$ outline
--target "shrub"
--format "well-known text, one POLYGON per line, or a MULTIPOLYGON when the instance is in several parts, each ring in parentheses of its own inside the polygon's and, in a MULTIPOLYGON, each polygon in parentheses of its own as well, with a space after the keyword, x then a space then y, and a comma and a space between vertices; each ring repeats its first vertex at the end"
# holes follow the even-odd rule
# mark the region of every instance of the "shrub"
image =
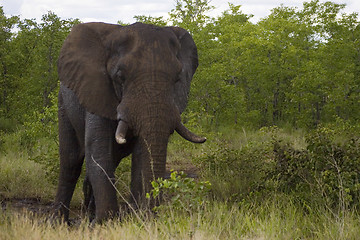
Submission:
POLYGON ((210 182, 206 181, 197 181, 193 178, 188 178, 186 174, 183 171, 179 172, 172 170, 169 179, 160 178, 152 182, 152 186, 153 188, 149 194, 148 192, 146 197, 149 199, 152 198, 158 201, 161 197, 160 202, 165 203, 158 206, 153 209, 157 211, 165 210, 170 207, 175 210, 184 211, 190 214, 195 211, 196 211, 205 206, 208 202, 207 196, 210 190, 211 186, 210 182))
POLYGON ((282 130, 275 127, 265 127, 252 136, 250 141, 243 141, 241 145, 229 147, 229 144, 217 144, 199 156, 194 160, 201 168, 202 177, 211 181, 213 194, 216 199, 228 201, 243 201, 247 198, 258 199, 262 201, 279 193, 294 197, 303 206, 309 206, 313 204, 320 204, 332 210, 342 210, 352 207, 359 207, 360 199, 360 137, 357 131, 347 129, 345 125, 338 124, 319 127, 303 136, 290 136, 282 130))
POLYGON ((15 130, 17 126, 17 124, 15 120, 2 117, 0 117, 0 132, 2 132, 6 133, 15 131, 15 130))
POLYGON ((345 135, 336 128, 320 127, 307 135, 306 139, 307 147, 303 151, 295 150, 288 145, 277 141, 274 142, 274 149, 276 166, 272 172, 269 172, 269 177, 278 182, 278 190, 288 193, 295 194, 300 200, 309 202, 322 201, 330 208, 335 209, 344 209, 351 206, 359 206, 360 174, 360 137, 345 135))
POLYGON ((237 201, 247 196, 264 188, 266 174, 272 166, 273 162, 272 160, 273 156, 270 134, 266 131, 255 134, 257 136, 247 136, 245 137, 252 140, 238 141, 243 142, 243 145, 229 147, 229 144, 219 143, 195 158, 195 163, 201 168, 202 178, 209 179, 212 185, 212 193, 216 199, 228 201, 237 201))
POLYGON ((39 113, 38 111, 34 112, 28 116, 23 128, 20 132, 20 136, 19 143, 28 151, 30 160, 40 164, 43 166, 49 180, 53 182, 57 181, 57 178, 59 170, 58 136, 57 99, 56 90, 51 97, 51 105, 42 109, 39 113))

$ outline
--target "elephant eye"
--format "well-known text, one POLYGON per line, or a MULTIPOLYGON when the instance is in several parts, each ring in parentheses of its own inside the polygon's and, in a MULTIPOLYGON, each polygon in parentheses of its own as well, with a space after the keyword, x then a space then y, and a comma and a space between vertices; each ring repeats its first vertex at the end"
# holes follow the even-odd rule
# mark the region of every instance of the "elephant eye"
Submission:
POLYGON ((120 69, 119 68, 115 74, 116 78, 123 80, 125 80, 125 77, 123 71, 120 69))
POLYGON ((123 87, 123 82, 121 81, 115 81, 117 80, 113 81, 113 85, 115 92, 118 97, 118 98, 120 101, 122 97, 123 87))
POLYGON ((118 77, 121 77, 122 71, 119 69, 118 69, 115 74, 117 78, 118 77))
POLYGON ((174 67, 175 67, 176 71, 177 71, 177 75, 181 75, 184 70, 183 65, 180 61, 177 61, 174 67))
POLYGON ((176 82, 180 81, 183 77, 185 73, 184 69, 183 68, 178 72, 175 82, 176 82))

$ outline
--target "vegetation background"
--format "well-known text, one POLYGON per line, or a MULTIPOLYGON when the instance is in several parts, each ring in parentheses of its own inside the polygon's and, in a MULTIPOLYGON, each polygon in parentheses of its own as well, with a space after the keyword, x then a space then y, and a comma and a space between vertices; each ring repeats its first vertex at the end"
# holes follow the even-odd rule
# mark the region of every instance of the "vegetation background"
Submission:
MULTIPOLYGON (((57 116, 57 102, 58 80, 56 63, 61 46, 72 26, 81 22, 77 19, 61 19, 53 12, 46 13, 41 20, 21 19, 17 16, 7 17, 0 6, 0 201, 0 239, 47 238, 102 239, 106 238, 147 239, 336 239, 356 239, 359 234, 360 175, 360 29, 358 13, 345 14, 341 11, 346 5, 316 0, 304 2, 302 9, 280 6, 272 10, 271 14, 254 24, 250 20, 252 16, 242 13, 241 7, 229 3, 229 9, 215 19, 206 15, 212 7, 209 0, 178 0, 168 17, 134 16, 137 21, 159 25, 176 25, 187 29, 192 35, 198 47, 200 65, 194 77, 188 106, 182 117, 187 126, 207 136, 208 140, 204 145, 192 145, 173 135, 169 148, 168 167, 180 170, 196 169, 197 179, 192 181, 182 173, 173 172, 170 179, 154 182, 154 190, 168 193, 168 201, 158 208, 156 218, 140 213, 131 214, 120 222, 112 222, 89 231, 85 220, 76 229, 59 226, 57 230, 30 214, 18 214, 9 210, 9 198, 35 198, 42 202, 52 201, 56 187, 58 167, 57 116), (29 238, 29 228, 34 233, 29 238)), ((128 194, 130 160, 126 158, 117 169, 119 196, 128 194)), ((79 186, 74 197, 74 209, 81 207, 82 196, 79 186)))

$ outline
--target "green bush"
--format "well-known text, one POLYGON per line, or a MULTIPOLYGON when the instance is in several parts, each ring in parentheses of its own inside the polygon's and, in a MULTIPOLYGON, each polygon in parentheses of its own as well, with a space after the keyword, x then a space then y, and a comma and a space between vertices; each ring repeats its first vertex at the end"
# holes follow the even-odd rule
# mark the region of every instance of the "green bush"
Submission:
POLYGON ((0 132, 9 133, 7 132, 12 132, 16 130, 17 124, 16 120, 12 119, 4 118, 5 117, 0 117, 0 132))
POLYGON ((230 144, 223 142, 215 145, 207 151, 196 157, 194 161, 201 170, 203 179, 209 179, 212 185, 212 193, 216 199, 228 201, 237 201, 264 188, 265 178, 269 168, 271 169, 273 164, 273 156, 270 133, 264 131, 251 135, 253 136, 246 136, 242 139, 238 140, 241 144, 240 146, 234 144, 229 148, 230 144))
POLYGON ((164 203, 154 208, 155 211, 165 211, 169 208, 180 211, 184 211, 190 214, 204 207, 208 202, 207 196, 210 190, 211 186, 210 182, 206 181, 197 181, 193 178, 188 178, 186 174, 182 171, 178 172, 172 170, 169 179, 160 178, 155 181, 152 181, 152 186, 153 188, 149 194, 148 192, 146 196, 149 200, 151 198, 164 203))
POLYGON ((28 115, 22 130, 19 131, 19 142, 29 154, 29 159, 43 166, 49 180, 53 182, 57 181, 57 177, 59 172, 58 133, 57 102, 57 90, 50 96, 51 100, 51 106, 43 108, 40 112, 36 111, 28 115))
POLYGON ((263 200, 271 198, 276 194, 285 194, 294 198, 303 206, 320 204, 334 210, 346 209, 350 207, 359 207, 360 199, 360 137, 354 128, 347 128, 347 123, 320 127, 306 134, 296 136, 295 133, 288 133, 275 127, 265 127, 251 136, 247 136, 248 140, 237 145, 224 142, 222 144, 218 143, 208 150, 196 157, 195 162, 201 169, 202 177, 211 181, 212 185, 212 193, 216 199, 228 201, 243 201, 249 198, 263 200))
POLYGON ((307 135, 306 139, 307 145, 306 149, 300 151, 294 149, 287 144, 284 144, 279 141, 274 141, 274 149, 276 165, 272 172, 269 172, 269 177, 273 180, 277 182, 278 190, 296 195, 300 199, 309 203, 322 202, 332 209, 346 208, 352 206, 359 206, 360 174, 360 137, 352 134, 352 136, 348 135, 338 128, 320 127, 307 135))

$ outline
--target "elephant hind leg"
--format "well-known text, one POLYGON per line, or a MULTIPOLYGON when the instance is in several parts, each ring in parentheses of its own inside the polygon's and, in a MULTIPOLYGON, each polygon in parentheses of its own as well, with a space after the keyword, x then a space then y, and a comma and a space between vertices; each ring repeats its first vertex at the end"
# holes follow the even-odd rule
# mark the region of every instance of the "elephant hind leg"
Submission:
POLYGON ((83 186, 84 200, 84 205, 86 213, 87 214, 88 214, 90 222, 95 219, 95 210, 96 212, 95 200, 93 190, 88 176, 86 176, 84 180, 83 186))
POLYGON ((83 148, 80 144, 76 133, 69 120, 66 114, 64 109, 59 108, 59 142, 60 164, 60 170, 58 187, 56 196, 55 201, 55 214, 60 216, 64 221, 68 222, 69 216, 69 208, 71 199, 78 179, 80 175, 84 159, 84 152, 83 148))

